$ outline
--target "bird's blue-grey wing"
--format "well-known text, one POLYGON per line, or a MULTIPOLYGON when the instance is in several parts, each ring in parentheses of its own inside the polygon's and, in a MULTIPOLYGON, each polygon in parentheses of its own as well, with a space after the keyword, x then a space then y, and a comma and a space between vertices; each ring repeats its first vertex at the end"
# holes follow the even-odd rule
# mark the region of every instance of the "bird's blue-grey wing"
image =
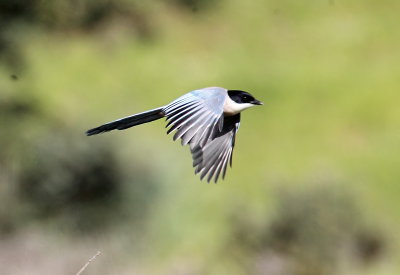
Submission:
POLYGON ((211 136, 207 143, 203 146, 199 144, 191 144, 191 151, 193 159, 193 165, 195 168, 195 174, 200 173, 201 179, 207 176, 207 181, 210 182, 214 176, 214 181, 217 182, 222 171, 222 178, 225 177, 228 161, 232 167, 232 155, 235 142, 235 137, 240 125, 240 114, 232 116, 229 116, 224 118, 222 131, 218 132, 215 136, 211 136))
POLYGON ((169 127, 168 134, 176 130, 174 136, 174 140, 181 138, 182 140, 182 145, 191 144, 191 147, 196 145, 205 146, 212 136, 221 131, 223 127, 223 108, 227 95, 226 89, 215 87, 192 91, 184 95, 167 105, 163 110, 168 122, 167 127, 169 127))

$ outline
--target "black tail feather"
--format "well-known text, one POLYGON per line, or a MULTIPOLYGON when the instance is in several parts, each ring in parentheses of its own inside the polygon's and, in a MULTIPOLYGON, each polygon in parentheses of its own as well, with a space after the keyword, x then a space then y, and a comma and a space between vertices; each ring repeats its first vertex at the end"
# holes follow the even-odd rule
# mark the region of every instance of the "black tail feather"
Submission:
POLYGON ((117 129, 122 130, 138 125, 156 120, 164 117, 165 115, 164 110, 163 112, 163 107, 155 109, 123 118, 113 121, 87 131, 86 134, 88 136, 94 135, 113 130, 117 129))

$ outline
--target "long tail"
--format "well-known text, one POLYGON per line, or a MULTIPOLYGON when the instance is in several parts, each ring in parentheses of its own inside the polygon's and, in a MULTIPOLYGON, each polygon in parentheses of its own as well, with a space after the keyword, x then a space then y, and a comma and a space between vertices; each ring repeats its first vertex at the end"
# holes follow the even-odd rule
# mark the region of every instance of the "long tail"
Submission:
POLYGON ((113 121, 97 127, 89 130, 86 132, 87 136, 95 135, 117 129, 122 130, 138 125, 156 120, 157 120, 166 116, 163 110, 164 106, 159 108, 133 115, 113 121))

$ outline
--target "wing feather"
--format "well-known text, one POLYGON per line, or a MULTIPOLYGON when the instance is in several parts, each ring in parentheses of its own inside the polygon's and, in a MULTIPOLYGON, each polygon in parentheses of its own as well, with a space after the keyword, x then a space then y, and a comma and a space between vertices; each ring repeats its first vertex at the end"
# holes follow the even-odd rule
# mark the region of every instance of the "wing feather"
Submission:
POLYGON ((223 115, 223 107, 227 94, 226 90, 222 88, 215 87, 192 91, 177 99, 165 107, 164 110, 168 122, 166 127, 170 127, 167 132, 168 134, 175 131, 174 140, 181 138, 183 145, 194 143, 204 145, 207 141, 204 136, 209 136, 209 132, 206 128, 214 129, 216 123, 218 123, 223 115))
POLYGON ((200 173, 201 180, 202 179, 207 176, 207 181, 210 182, 214 177, 214 181, 217 182, 222 171, 222 178, 225 178, 228 162, 232 162, 232 155, 235 141, 235 137, 239 127, 240 118, 240 114, 233 116, 224 118, 224 126, 221 132, 219 132, 216 136, 209 139, 205 146, 198 145, 191 147, 191 149, 193 160, 193 165, 195 168, 195 173, 200 173))
POLYGON ((227 91, 222 88, 207 88, 205 89, 193 91, 179 98, 168 105, 163 109, 168 122, 166 127, 170 127, 167 132, 168 134, 176 130, 173 139, 181 139, 183 145, 189 144, 191 150, 195 172, 200 174, 201 179, 206 177, 209 183, 213 178, 216 183, 220 176, 224 178, 226 173, 228 162, 231 164, 235 137, 239 127, 240 119, 240 114, 232 116, 225 117, 223 113, 223 108, 227 95, 227 91))
POLYGON ((177 117, 174 118, 176 119, 172 119, 168 124, 172 125, 170 129, 168 129, 167 134, 168 134, 175 130, 180 128, 186 124, 188 124, 188 122, 194 119, 197 119, 199 115, 199 112, 201 109, 202 108, 197 106, 192 109, 191 109, 184 111, 181 112, 181 116, 177 117))
POLYGON ((208 112, 203 115, 198 121, 192 124, 196 124, 185 132, 184 136, 182 136, 183 140, 183 144, 187 145, 190 141, 190 143, 199 144, 200 141, 204 135, 207 130, 208 127, 210 127, 215 124, 217 117, 211 113, 208 112))
POLYGON ((231 153, 232 149, 231 147, 229 150, 225 150, 225 151, 222 157, 220 162, 218 164, 215 171, 215 182, 217 182, 221 172, 224 166, 226 166, 226 163, 227 159, 231 153))
POLYGON ((184 119, 186 114, 193 114, 193 111, 197 111, 198 109, 202 107, 199 102, 190 102, 172 109, 165 113, 168 113, 167 120, 169 122, 166 127, 168 127, 172 124, 174 125, 180 122, 184 119))
POLYGON ((202 113, 198 112, 195 117, 193 117, 187 120, 183 123, 182 124, 177 131, 174 137, 174 139, 178 138, 182 138, 182 145, 186 145, 195 134, 197 134, 200 129, 201 123, 205 118, 206 120, 209 116, 210 118, 210 114, 211 113, 207 112, 202 113), (192 130, 191 132, 189 131, 192 130))

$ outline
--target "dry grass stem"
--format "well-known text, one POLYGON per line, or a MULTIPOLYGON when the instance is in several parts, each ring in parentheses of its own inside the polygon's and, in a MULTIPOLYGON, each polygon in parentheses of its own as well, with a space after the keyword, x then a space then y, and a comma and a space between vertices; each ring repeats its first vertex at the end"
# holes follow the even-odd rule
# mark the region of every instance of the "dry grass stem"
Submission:
POLYGON ((98 252, 88 260, 84 266, 80 269, 76 275, 80 275, 84 272, 91 262, 95 260, 101 253, 100 251, 96 251, 98 252))

